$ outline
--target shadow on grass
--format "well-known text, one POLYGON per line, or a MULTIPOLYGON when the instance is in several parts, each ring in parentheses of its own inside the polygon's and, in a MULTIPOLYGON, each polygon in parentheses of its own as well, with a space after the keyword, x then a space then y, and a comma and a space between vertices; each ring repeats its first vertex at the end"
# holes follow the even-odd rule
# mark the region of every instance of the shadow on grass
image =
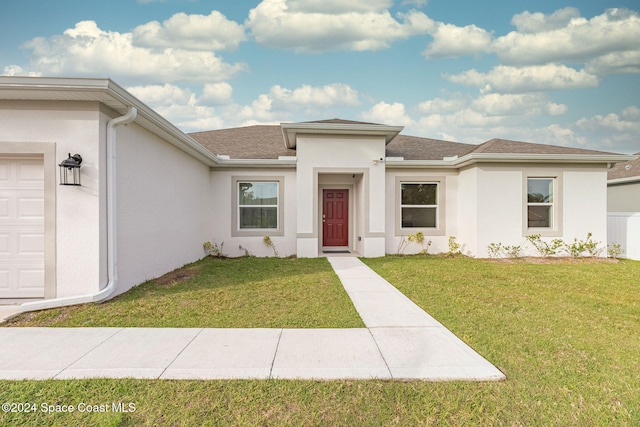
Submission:
POLYGON ((148 281, 102 304, 87 304, 24 314, 8 321, 6 326, 84 326, 147 327, 362 327, 362 322, 328 262, 324 259, 258 258, 236 258, 224 259, 208 257, 153 280, 148 281))

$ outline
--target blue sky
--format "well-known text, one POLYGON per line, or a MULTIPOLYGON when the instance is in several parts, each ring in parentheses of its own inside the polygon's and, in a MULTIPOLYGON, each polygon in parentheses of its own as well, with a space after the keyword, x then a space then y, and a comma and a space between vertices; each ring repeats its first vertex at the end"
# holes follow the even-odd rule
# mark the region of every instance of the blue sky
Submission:
POLYGON ((479 144, 494 137, 626 153, 640 152, 640 7, 637 0, 603 1, 586 0, 453 2, 445 0, 113 0, 109 2, 89 0, 19 0, 0 3, 0 74, 77 77, 110 77, 186 132, 267 123, 316 120, 336 117, 405 126, 405 134, 479 144))

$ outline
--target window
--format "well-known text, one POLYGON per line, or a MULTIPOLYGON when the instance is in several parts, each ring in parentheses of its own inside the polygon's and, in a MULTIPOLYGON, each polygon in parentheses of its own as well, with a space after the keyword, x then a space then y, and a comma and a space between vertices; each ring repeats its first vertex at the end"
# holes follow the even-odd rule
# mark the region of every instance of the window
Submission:
POLYGON ((238 228, 241 230, 249 230, 260 229, 277 230, 279 227, 279 214, 278 210, 279 194, 279 182, 275 181, 237 181, 238 207, 238 228))
POLYGON ((529 228, 554 228, 554 178, 527 178, 527 224, 529 228))
POLYGON ((401 228, 438 228, 438 183, 401 183, 400 187, 401 197, 400 206, 401 228))

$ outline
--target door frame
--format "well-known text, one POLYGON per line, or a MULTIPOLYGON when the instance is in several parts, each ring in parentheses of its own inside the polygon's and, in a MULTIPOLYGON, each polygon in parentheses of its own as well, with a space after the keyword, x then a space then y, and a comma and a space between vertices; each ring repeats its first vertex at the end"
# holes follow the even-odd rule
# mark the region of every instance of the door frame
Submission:
POLYGON ((353 238, 355 230, 354 225, 355 212, 354 207, 354 185, 350 184, 320 184, 318 187, 318 228, 319 232, 318 237, 319 250, 321 251, 335 248, 346 249, 353 251, 354 240, 353 238), (324 190, 346 190, 348 193, 348 217, 347 221, 348 227, 348 242, 346 246, 334 247, 328 247, 323 245, 324 237, 324 232, 322 219, 324 208, 323 200, 324 190))

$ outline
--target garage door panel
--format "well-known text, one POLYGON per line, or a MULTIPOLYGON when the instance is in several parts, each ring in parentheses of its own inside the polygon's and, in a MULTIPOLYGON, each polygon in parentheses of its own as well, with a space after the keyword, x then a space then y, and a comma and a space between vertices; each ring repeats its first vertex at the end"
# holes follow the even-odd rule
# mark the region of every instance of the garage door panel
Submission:
POLYGON ((9 217, 9 201, 8 197, 0 197, 0 219, 8 219, 9 217))
POLYGON ((44 236, 42 233, 36 234, 28 234, 22 233, 18 238, 18 256, 23 255, 31 255, 36 254, 38 255, 42 253, 44 249, 44 236))
POLYGON ((0 214, 0 298, 38 298, 44 296, 44 172, 43 158, 8 158, 0 158, 0 214))
POLYGON ((17 162, 16 167, 16 185, 33 188, 41 188, 44 181, 44 170, 41 163, 26 160, 26 161, 17 162))
POLYGON ((17 220, 28 219, 44 219, 44 203, 43 194, 38 197, 25 197, 17 199, 17 220))
POLYGON ((4 184, 2 183, 7 183, 9 179, 9 166, 10 168, 9 160, 6 160, 0 159, 0 185, 4 184))
POLYGON ((0 233, 0 256, 7 256, 12 253, 11 252, 10 241, 10 237, 9 233, 0 233))
POLYGON ((18 278, 20 285, 20 290, 40 290, 42 283, 44 279, 44 271, 40 268, 32 268, 34 269, 23 268, 19 273, 18 278))

